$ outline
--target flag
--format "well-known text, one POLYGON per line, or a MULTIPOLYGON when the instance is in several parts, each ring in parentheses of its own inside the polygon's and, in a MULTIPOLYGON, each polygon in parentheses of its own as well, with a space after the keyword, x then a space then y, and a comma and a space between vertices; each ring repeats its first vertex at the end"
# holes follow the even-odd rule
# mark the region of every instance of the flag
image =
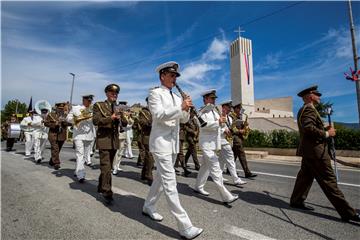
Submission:
POLYGON ((32 97, 31 95, 30 102, 29 103, 27 112, 29 112, 33 110, 32 105, 32 97))

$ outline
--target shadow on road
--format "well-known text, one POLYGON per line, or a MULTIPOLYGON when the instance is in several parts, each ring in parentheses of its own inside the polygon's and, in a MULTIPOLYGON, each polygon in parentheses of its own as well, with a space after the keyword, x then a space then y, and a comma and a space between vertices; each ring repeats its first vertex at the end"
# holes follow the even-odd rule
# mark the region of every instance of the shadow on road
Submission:
POLYGON ((104 203, 102 196, 97 192, 97 186, 98 182, 94 180, 86 180, 84 184, 79 183, 74 175, 74 169, 60 169, 60 170, 52 172, 56 177, 61 177, 65 176, 71 178, 75 182, 69 183, 70 189, 78 190, 88 194, 93 197, 98 201, 102 203, 106 207, 112 211, 117 212, 129 218, 137 221, 143 224, 149 228, 157 231, 161 233, 170 238, 179 238, 179 235, 177 231, 162 224, 154 221, 142 215, 142 208, 145 200, 136 196, 122 195, 115 193, 113 195, 114 200, 113 204, 109 205, 104 203))

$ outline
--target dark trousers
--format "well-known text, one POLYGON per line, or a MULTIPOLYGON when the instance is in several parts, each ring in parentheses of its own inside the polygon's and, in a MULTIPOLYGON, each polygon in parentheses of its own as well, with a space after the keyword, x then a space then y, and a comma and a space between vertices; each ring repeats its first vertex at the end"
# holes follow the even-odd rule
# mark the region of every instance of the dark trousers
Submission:
POLYGON ((196 143, 194 144, 190 144, 189 142, 187 151, 185 155, 185 164, 187 164, 190 156, 192 156, 193 161, 195 165, 195 168, 198 169, 200 168, 200 166, 197 155, 197 150, 196 145, 197 147, 196 143))
POLYGON ((302 161, 301 168, 297 176, 295 184, 292 195, 290 201, 291 204, 302 204, 306 199, 313 182, 314 177, 318 183, 326 196, 335 208, 341 217, 346 218, 353 217, 356 213, 354 209, 353 209, 345 199, 343 194, 337 185, 336 178, 331 165, 330 160, 322 159, 309 159, 303 158, 302 161))
POLYGON ((112 196, 113 193, 111 189, 112 183, 112 179, 111 172, 114 158, 116 154, 117 149, 108 149, 110 150, 99 149, 100 163, 100 170, 101 172, 99 178, 98 188, 98 192, 102 193, 103 195, 108 197, 112 196))
POLYGON ((15 138, 7 138, 6 143, 6 149, 7 151, 11 151, 13 147, 15 142, 15 138))
POLYGON ((65 141, 49 140, 50 141, 51 149, 51 160, 54 165, 60 165, 60 157, 59 159, 60 152, 65 141))
POLYGON ((232 149, 234 154, 234 161, 236 161, 236 158, 239 158, 240 163, 244 171, 246 177, 247 176, 251 175, 251 172, 248 167, 246 156, 245 152, 242 145, 234 145, 232 149))
POLYGON ((175 167, 178 167, 180 162, 180 166, 185 170, 186 169, 185 158, 183 148, 184 141, 182 140, 180 140, 179 143, 179 154, 178 152, 175 164, 175 167))
POLYGON ((137 164, 140 165, 144 164, 145 158, 146 156, 145 149, 144 145, 141 140, 141 138, 140 136, 138 141, 137 141, 139 152, 138 158, 137 160, 137 164))
POLYGON ((149 143, 144 143, 145 156, 144 163, 141 174, 141 179, 145 180, 153 180, 153 177, 152 170, 154 166, 154 160, 152 155, 150 151, 149 150, 149 143))

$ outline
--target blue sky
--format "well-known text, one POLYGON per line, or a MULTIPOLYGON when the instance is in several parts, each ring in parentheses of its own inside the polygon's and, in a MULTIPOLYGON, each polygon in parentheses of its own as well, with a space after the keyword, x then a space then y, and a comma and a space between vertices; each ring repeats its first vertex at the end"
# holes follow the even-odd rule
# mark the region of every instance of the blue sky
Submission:
MULTIPOLYGON (((294 101, 294 113, 301 107, 301 101, 295 94, 302 89, 316 83, 324 96, 322 100, 334 103, 334 121, 357 122, 357 110, 355 84, 344 79, 343 73, 353 66, 351 43, 348 19, 347 2, 304 2, 267 17, 262 17, 297 2, 104 2, 99 1, 87 2, 65 2, 2 2, 1 17, 2 65, 2 91, 1 102, 2 108, 8 100, 17 98, 27 103, 32 95, 34 101, 45 99, 52 103, 70 100, 71 78, 70 72, 76 73, 73 103, 80 103, 82 94, 91 93, 96 95, 95 101, 105 99, 103 88, 109 83, 114 82, 119 84, 121 88, 119 100, 128 100, 131 104, 139 102, 143 104, 149 88, 160 84, 154 69, 162 62, 173 60, 180 63, 182 76, 178 81, 185 91, 189 92, 197 106, 201 106, 200 93, 209 88, 216 88, 219 93, 219 101, 230 99, 229 43, 238 36, 234 31, 239 25, 246 31, 241 35, 253 41, 253 61, 256 99, 292 96, 294 101)), ((357 46, 359 50, 360 2, 353 2, 353 13, 356 26, 357 46)))

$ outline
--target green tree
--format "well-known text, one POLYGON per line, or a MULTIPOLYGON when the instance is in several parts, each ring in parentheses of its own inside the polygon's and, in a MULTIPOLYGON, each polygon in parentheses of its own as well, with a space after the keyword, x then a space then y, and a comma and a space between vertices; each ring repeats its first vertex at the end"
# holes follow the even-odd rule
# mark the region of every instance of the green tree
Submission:
POLYGON ((16 113, 16 106, 17 108, 17 113, 20 114, 25 114, 27 111, 27 104, 19 102, 20 101, 15 100, 11 100, 7 102, 2 111, 1 109, 1 120, 2 122, 10 118, 11 115, 16 113))
POLYGON ((326 103, 320 102, 320 103, 315 106, 315 107, 319 113, 322 118, 326 118, 328 114, 327 111, 327 110, 330 106, 332 109, 333 103, 327 102, 326 103))

